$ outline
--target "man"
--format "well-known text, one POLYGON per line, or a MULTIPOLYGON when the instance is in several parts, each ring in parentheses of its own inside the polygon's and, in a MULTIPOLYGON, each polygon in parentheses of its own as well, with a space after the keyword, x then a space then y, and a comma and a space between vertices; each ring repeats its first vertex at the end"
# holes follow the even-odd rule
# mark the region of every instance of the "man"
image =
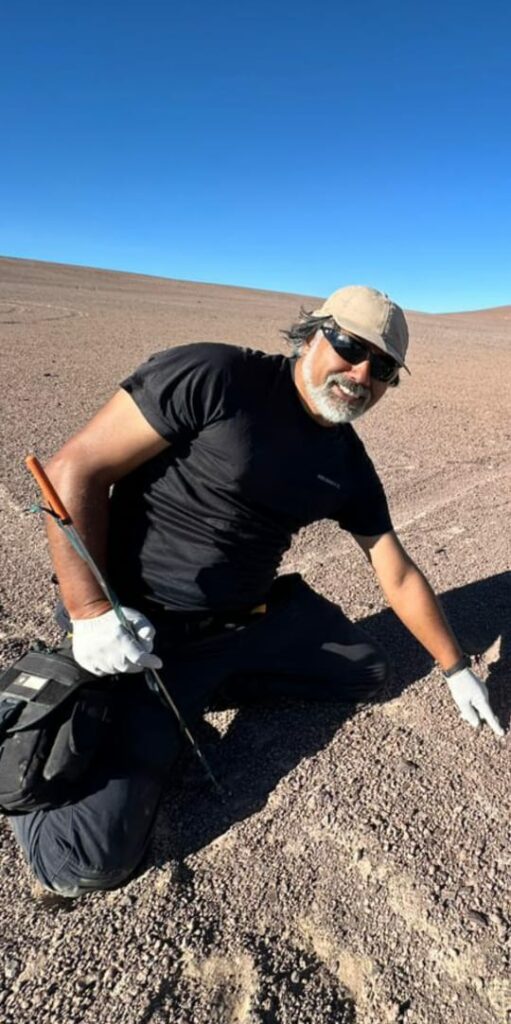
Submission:
POLYGON ((385 654, 338 608, 311 590, 297 574, 277 577, 279 561, 299 527, 329 517, 354 536, 374 568, 390 606, 441 667, 463 718, 476 727, 482 719, 500 736, 503 732, 489 705, 486 687, 472 672, 427 581, 404 550, 393 530, 382 485, 351 423, 383 399, 404 366, 409 334, 402 310, 385 295, 367 287, 353 286, 337 290, 322 306, 285 331, 294 348, 293 358, 219 344, 190 344, 156 354, 122 383, 120 391, 52 460, 46 469, 96 561, 104 568, 134 626, 138 641, 124 631, 95 579, 53 523, 48 524, 49 541, 65 607, 72 623, 74 656, 81 665, 100 676, 126 672, 110 749, 88 778, 74 804, 19 817, 13 826, 32 867, 44 886, 69 896, 118 885, 129 877, 142 859, 163 789, 182 742, 175 721, 144 684, 143 667, 157 667, 189 725, 208 707, 230 706, 282 697, 357 703, 378 691, 388 674, 385 654))

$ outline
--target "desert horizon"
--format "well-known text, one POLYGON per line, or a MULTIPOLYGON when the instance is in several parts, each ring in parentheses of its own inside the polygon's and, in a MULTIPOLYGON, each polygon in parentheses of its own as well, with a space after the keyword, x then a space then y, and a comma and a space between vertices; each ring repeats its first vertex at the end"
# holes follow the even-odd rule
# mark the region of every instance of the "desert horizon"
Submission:
MULTIPOLYGON (((117 268, 97 267, 86 264, 78 264, 35 259, 28 257, 15 257, 0 253, 0 263, 10 263, 53 268, 63 271, 72 271, 77 270, 90 271, 100 275, 114 275, 121 275, 125 277, 146 279, 161 282, 173 282, 179 284, 188 284, 218 288, 226 288, 264 294, 286 295, 300 297, 301 293, 297 291, 283 291, 239 284, 228 284, 211 281, 195 280, 170 277, 117 268)), ((434 316, 452 316, 470 314, 480 314, 506 318, 511 317, 511 305, 504 304, 496 306, 470 308, 458 310, 447 310, 440 312, 433 312, 405 307, 406 312, 434 316)))

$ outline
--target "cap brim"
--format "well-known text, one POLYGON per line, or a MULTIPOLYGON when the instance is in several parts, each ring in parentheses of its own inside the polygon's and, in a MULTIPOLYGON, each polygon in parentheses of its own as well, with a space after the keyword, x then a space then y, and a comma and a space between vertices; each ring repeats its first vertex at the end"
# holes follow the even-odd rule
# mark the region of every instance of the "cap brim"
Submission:
POLYGON ((341 325, 332 314, 324 310, 313 310, 312 316, 331 317, 338 324, 339 328, 344 329, 354 334, 361 339, 368 341, 375 345, 389 355, 403 368, 410 374, 410 372, 399 352, 382 337, 379 333, 345 318, 344 317, 341 325))

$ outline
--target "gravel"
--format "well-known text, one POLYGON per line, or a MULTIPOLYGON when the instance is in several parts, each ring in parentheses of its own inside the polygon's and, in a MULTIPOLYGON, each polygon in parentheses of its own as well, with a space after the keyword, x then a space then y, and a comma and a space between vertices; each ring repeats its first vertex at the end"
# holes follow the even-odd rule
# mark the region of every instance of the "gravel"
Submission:
MULTIPOLYGON (((500 744, 486 728, 476 733, 460 720, 440 673, 389 611, 362 554, 331 522, 322 522, 298 534, 282 568, 296 570, 387 646, 395 671, 383 700, 352 713, 338 706, 267 708, 208 716, 206 754, 232 795, 220 806, 190 759, 185 760, 160 812, 151 848, 138 876, 122 889, 70 901, 43 892, 30 876, 5 819, 0 822, 2 946, 1 1023, 78 1024, 379 1024, 506 1024, 511 1013, 510 772, 508 734, 500 744)), ((0 490, 2 565, 1 664, 9 664, 37 638, 52 642, 59 635, 52 618, 56 595, 40 520, 23 512, 35 498, 22 458, 33 449, 43 461, 107 399, 120 379, 152 351, 194 339, 220 340, 280 351, 279 332, 312 297, 292 296, 6 259, 0 261, 0 322, 5 406, 2 425, 6 472, 0 490)), ((410 376, 360 423, 360 432, 382 477, 400 539, 435 587, 465 648, 475 654, 505 728, 509 728, 510 627, 511 309, 441 317, 411 312, 410 376)))

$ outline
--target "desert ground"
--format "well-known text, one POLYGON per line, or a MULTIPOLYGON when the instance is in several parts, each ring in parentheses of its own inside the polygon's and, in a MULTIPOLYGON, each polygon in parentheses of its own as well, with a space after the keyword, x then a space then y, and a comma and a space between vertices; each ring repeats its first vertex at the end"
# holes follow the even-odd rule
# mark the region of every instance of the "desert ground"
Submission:
MULTIPOLYGON (((0 822, 2 880, 0 897, 2 965, 0 1016, 1 1024, 165 1024, 505 1024, 511 1020, 510 764, 511 600, 511 308, 439 316, 409 312, 411 374, 356 426, 383 479, 398 536, 438 593, 463 646, 475 656, 507 735, 500 743, 486 726, 477 732, 461 721, 439 670, 389 610, 361 550, 331 522, 321 522, 298 534, 281 570, 298 572, 385 645, 393 665, 393 678, 381 700, 351 711, 341 705, 268 707, 206 715, 201 738, 207 757, 231 796, 222 805, 190 755, 182 759, 159 817, 152 844, 138 876, 123 888, 73 901, 43 894, 28 872, 5 817, 0 822)), ((294 320, 302 303, 312 309, 317 298, 184 282, 5 258, 0 261, 0 302, 3 478, 0 491, 2 528, 1 665, 8 665, 37 638, 52 642, 61 636, 52 618, 56 597, 41 518, 24 512, 37 497, 23 459, 31 451, 44 461, 112 394, 121 379, 152 352, 193 340, 224 341, 272 351, 286 351, 279 330, 294 320)))

